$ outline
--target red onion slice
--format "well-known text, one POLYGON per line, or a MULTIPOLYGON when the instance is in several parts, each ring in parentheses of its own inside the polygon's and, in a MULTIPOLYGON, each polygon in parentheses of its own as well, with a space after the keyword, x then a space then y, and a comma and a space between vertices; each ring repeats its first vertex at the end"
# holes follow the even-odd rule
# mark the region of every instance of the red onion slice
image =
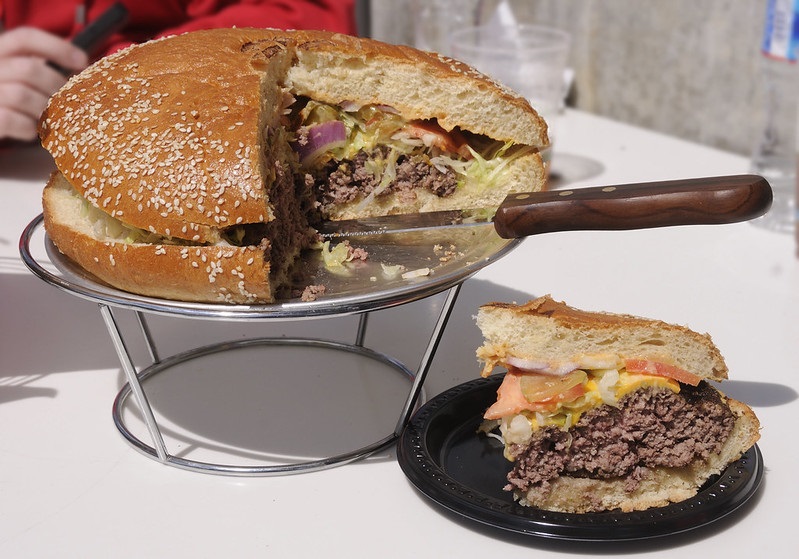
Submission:
POLYGON ((342 121, 330 121, 314 125, 300 131, 300 139, 292 145, 297 153, 302 164, 313 160, 326 151, 339 147, 345 144, 347 139, 347 132, 346 127, 342 121))

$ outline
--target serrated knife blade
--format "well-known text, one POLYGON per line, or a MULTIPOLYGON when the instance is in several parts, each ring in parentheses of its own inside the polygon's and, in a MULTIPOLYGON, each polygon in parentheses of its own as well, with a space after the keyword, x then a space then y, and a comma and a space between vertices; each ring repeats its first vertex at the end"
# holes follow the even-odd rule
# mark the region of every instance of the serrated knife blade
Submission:
POLYGON ((550 232, 582 230, 628 230, 682 225, 723 224, 749 220, 764 214, 771 205, 773 195, 768 181, 757 175, 733 175, 652 182, 509 194, 496 210, 488 209, 440 211, 322 222, 317 228, 322 237, 328 239, 370 235, 383 235, 430 229, 471 227, 492 222, 499 237, 510 239, 550 232))

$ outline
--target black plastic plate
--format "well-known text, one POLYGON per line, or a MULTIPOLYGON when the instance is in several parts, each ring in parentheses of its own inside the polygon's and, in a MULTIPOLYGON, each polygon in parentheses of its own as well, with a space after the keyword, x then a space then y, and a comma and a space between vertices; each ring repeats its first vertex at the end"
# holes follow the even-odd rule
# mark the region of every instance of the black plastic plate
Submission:
POLYGON ((582 541, 613 541, 638 540, 682 533, 716 522, 743 506, 757 491, 762 481, 763 471, 762 455, 756 445, 723 472, 709 481, 696 496, 685 501, 662 507, 628 513, 613 511, 598 513, 575 514, 551 512, 516 504, 511 493, 503 490, 511 464, 503 456, 503 446, 497 439, 476 434, 484 410, 495 401, 497 388, 502 379, 502 374, 484 379, 477 379, 452 388, 429 401, 420 409, 403 432, 398 445, 398 458, 400 466, 413 485, 433 501, 463 517, 487 525, 521 534, 537 537, 582 541))

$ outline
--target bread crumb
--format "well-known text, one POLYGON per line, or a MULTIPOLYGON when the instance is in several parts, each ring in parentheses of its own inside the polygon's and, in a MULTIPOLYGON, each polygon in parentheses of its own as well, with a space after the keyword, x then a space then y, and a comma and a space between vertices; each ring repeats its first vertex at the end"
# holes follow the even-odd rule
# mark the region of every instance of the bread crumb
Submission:
POLYGON ((428 276, 431 272, 430 268, 426 267, 406 272, 401 275, 402 279, 410 279, 418 277, 428 276))
POLYGON ((444 247, 438 244, 433 247, 433 249, 435 254, 439 257, 439 261, 443 263, 449 262, 449 261, 458 256, 463 256, 462 252, 457 251, 456 246, 453 244, 450 245, 448 249, 444 249, 444 247))

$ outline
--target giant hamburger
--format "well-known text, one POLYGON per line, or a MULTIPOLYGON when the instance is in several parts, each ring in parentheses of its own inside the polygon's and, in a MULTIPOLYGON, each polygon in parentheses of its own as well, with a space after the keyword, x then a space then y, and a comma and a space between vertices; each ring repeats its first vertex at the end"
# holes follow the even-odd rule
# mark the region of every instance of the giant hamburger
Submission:
POLYGON ((272 302, 292 280, 293 263, 313 241, 315 220, 498 205, 510 190, 541 190, 546 178, 539 150, 547 145, 546 126, 527 101, 465 65, 433 53, 320 31, 224 29, 188 33, 135 46, 102 60, 75 77, 51 99, 39 125, 42 144, 52 153, 58 169, 45 189, 43 202, 46 231, 59 250, 98 278, 118 288, 149 296, 195 301, 243 303, 272 302))
POLYGON ((477 354, 484 365, 484 377, 497 367, 507 370, 497 392, 497 401, 486 410, 483 431, 502 438, 506 458, 513 462, 506 488, 524 505, 560 512, 579 513, 617 509, 626 512, 665 505, 692 497, 706 481, 744 454, 759 438, 759 421, 748 406, 722 394, 711 383, 727 379, 727 366, 710 337, 677 325, 631 316, 578 310, 545 296, 522 305, 494 303, 479 308, 477 321, 485 339, 477 354))

